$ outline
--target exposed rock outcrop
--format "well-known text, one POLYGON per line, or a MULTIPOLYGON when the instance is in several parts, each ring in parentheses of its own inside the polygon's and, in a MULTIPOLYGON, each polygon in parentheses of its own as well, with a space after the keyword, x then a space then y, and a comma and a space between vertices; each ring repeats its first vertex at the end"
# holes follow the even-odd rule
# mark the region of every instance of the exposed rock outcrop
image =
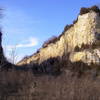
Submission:
POLYGON ((22 61, 17 64, 23 66, 17 66, 12 64, 8 62, 4 56, 2 47, 1 40, 2 33, 0 33, 0 66, 4 63, 4 66, 0 67, 0 100, 100 100, 100 70, 94 69, 89 68, 89 70, 85 70, 85 68, 87 69, 89 64, 90 65, 95 66, 99 65, 100 51, 99 44, 100 34, 99 36, 100 30, 100 20, 99 22, 100 17, 98 12, 100 11, 97 7, 92 7, 81 11, 81 12, 78 18, 74 23, 74 24, 69 26, 67 25, 64 30, 62 34, 58 37, 54 37, 53 40, 46 41, 42 48, 36 52, 33 56, 25 57, 22 61), (5 70, 6 67, 9 70, 5 70), (84 72, 81 76, 81 74, 84 70, 84 72), (2 60, 3 62, 2 64, 1 62, 2 60), (74 70, 69 70, 72 69, 74 70))
POLYGON ((94 64, 100 65, 100 32, 100 9, 96 6, 94 6, 90 8, 82 8, 78 17, 76 21, 74 21, 74 24, 69 26, 65 27, 65 29, 61 35, 55 40, 57 41, 51 42, 45 47, 40 49, 38 52, 31 56, 26 59, 20 61, 17 65, 30 64, 33 62, 33 63, 37 63, 40 64, 44 61, 50 58, 57 57, 59 56, 61 60, 63 58, 61 57, 68 55, 69 52, 69 56, 67 56, 70 61, 73 62, 81 61, 89 65, 94 64))

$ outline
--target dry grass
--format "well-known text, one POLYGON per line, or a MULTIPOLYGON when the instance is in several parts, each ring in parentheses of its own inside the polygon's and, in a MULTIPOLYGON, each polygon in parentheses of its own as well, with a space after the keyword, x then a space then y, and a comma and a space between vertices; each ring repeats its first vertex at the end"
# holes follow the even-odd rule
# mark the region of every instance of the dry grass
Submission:
POLYGON ((75 72, 73 76, 73 72, 69 70, 63 70, 63 73, 60 75, 56 76, 46 75, 42 75, 34 76, 31 71, 26 71, 28 72, 23 71, 19 71, 11 70, 9 71, 4 71, 0 72, 0 100, 67 100, 100 100, 100 76, 93 78, 91 74, 87 72, 80 78, 78 78, 75 72))

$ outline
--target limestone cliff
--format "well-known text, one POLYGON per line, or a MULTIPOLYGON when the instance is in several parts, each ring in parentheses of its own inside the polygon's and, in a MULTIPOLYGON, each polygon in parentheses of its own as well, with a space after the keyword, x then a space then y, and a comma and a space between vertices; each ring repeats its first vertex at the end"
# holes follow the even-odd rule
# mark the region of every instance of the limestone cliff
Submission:
POLYGON ((67 55, 69 52, 69 56, 68 59, 72 62, 82 61, 83 62, 88 64, 89 65, 94 64, 98 64, 100 65, 100 32, 100 9, 97 7, 95 6, 91 8, 82 8, 76 22, 68 28, 68 29, 64 31, 62 35, 58 37, 58 38, 55 42, 49 43, 46 47, 42 48, 36 53, 29 57, 20 61, 17 65, 30 64, 32 62, 40 64, 41 63, 46 60, 50 58, 56 57, 60 57, 62 60, 62 57, 67 55))
POLYGON ((18 65, 22 65, 23 66, 17 66, 12 64, 7 61, 3 54, 3 51, 1 43, 2 37, 2 33, 0 33, 0 57, 3 57, 3 59, 0 58, 0 100, 100 100, 100 70, 96 69, 96 68, 87 70, 88 66, 87 64, 89 64, 93 63, 97 66, 96 64, 100 65, 99 64, 100 52, 99 44, 100 34, 99 36, 100 30, 100 15, 100 11, 97 7, 87 8, 82 9, 78 18, 73 25, 65 27, 65 29, 63 33, 58 38, 54 38, 48 42, 45 42, 45 43, 41 49, 36 53, 29 57, 24 58, 23 60, 18 63, 18 65), (28 65, 30 66, 31 63, 34 66, 28 67, 28 65))

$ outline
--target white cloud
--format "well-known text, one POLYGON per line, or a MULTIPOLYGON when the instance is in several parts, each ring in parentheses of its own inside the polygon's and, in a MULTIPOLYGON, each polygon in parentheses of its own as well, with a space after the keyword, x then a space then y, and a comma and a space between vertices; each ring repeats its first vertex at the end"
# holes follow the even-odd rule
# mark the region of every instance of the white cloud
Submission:
POLYGON ((38 39, 34 37, 29 37, 31 38, 27 39, 27 42, 26 40, 22 42, 24 42, 24 43, 20 43, 16 45, 5 45, 3 46, 7 51, 11 51, 13 48, 17 48, 15 49, 20 48, 26 48, 36 46, 38 43, 38 39), (26 43, 25 43, 25 42, 26 42, 26 43))
POLYGON ((28 39, 29 43, 23 44, 18 44, 14 47, 19 48, 23 48, 36 46, 38 43, 38 42, 37 38, 31 37, 30 39, 29 37, 29 41, 28 39))

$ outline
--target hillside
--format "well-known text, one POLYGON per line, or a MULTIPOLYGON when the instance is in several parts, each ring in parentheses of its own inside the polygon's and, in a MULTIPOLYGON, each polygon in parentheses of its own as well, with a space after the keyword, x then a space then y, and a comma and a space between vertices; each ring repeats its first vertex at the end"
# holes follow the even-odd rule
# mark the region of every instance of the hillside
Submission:
POLYGON ((44 61, 50 58, 58 57, 62 60, 63 55, 65 57, 66 55, 68 59, 72 62, 83 61, 81 62, 85 63, 89 65, 94 64, 100 64, 100 60, 99 62, 100 56, 100 50, 99 46, 100 38, 100 12, 99 8, 95 7, 91 7, 93 8, 82 8, 78 17, 76 21, 71 25, 67 25, 61 35, 58 37, 51 38, 51 40, 48 40, 38 52, 27 58, 20 61, 17 65, 28 64, 32 63, 32 62, 40 64, 44 61), (69 53, 69 57, 68 55, 69 53))
POLYGON ((72 25, 67 25, 62 33, 59 37, 54 37, 44 43, 42 47, 34 54, 21 60, 17 65, 12 64, 7 61, 5 56, 4 55, 2 45, 2 33, 0 29, 0 100, 100 100, 100 47, 99 49, 100 43, 99 45, 100 39, 100 9, 96 6, 94 6, 90 8, 81 8, 79 16, 78 16, 77 20, 74 21, 72 25))

